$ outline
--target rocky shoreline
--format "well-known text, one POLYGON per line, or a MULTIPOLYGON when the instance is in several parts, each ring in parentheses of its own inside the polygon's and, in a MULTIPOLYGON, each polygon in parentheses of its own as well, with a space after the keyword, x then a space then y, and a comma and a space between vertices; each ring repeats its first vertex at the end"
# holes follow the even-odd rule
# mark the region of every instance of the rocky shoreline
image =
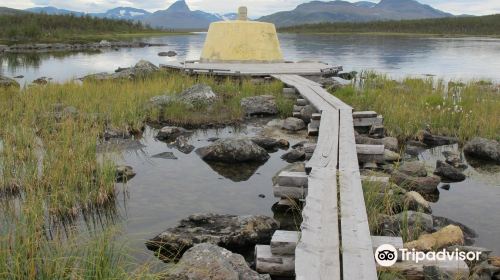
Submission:
POLYGON ((32 43, 22 44, 4 45, 0 45, 0 54, 5 53, 9 53, 13 54, 20 53, 35 53, 58 52, 81 51, 98 51, 108 49, 112 49, 116 50, 122 48, 141 48, 159 46, 166 46, 166 44, 152 43, 129 41, 111 41, 103 40, 99 42, 87 43, 32 43))

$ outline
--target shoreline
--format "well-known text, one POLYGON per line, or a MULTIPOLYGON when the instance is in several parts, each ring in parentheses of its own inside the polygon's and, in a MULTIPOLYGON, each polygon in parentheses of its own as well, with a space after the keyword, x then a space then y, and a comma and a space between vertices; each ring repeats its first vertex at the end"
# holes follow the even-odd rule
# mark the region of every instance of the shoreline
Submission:
POLYGON ((409 37, 427 37, 450 38, 479 38, 500 39, 500 35, 485 35, 477 34, 473 35, 469 34, 441 34, 419 33, 409 33, 387 32, 327 32, 305 32, 295 31, 297 32, 289 31, 278 31, 279 34, 285 34, 308 35, 348 35, 371 36, 369 35, 378 36, 386 36, 409 37))

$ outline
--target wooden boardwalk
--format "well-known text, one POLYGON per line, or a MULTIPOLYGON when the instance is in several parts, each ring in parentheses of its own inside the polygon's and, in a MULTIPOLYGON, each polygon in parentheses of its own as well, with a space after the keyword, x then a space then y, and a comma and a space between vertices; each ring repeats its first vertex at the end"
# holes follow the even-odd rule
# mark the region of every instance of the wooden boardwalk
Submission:
POLYGON ((377 279, 377 274, 361 182, 355 140, 352 108, 323 89, 319 84, 297 75, 273 75, 273 77, 280 80, 285 84, 296 89, 301 96, 309 101, 321 114, 319 136, 315 152, 306 165, 306 169, 309 173, 307 195, 303 212, 303 222, 301 226, 301 236, 295 250, 295 269, 296 279, 302 280, 371 279, 377 279))

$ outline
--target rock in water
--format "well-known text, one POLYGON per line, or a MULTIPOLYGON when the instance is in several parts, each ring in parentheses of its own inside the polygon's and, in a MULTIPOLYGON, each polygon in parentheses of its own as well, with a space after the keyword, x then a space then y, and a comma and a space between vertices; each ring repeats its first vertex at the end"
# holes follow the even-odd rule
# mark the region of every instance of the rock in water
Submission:
POLYGON ((181 102, 193 105, 206 105, 212 103, 218 96, 213 92, 211 87, 207 85, 203 84, 197 84, 184 91, 179 95, 178 100, 181 102))
POLYGON ((156 137, 158 140, 163 141, 170 142, 175 141, 176 138, 182 135, 188 135, 192 133, 192 132, 181 127, 169 126, 165 126, 159 131, 156 137))
POLYGON ((192 152, 195 148, 193 145, 189 144, 188 138, 183 135, 182 135, 178 137, 177 137, 171 146, 175 147, 176 149, 185 154, 188 154, 192 152))
POLYGON ((262 275, 250 269, 247 264, 243 256, 231 252, 218 246, 208 243, 203 243, 197 245, 186 251, 178 263, 169 271, 164 279, 167 280, 204 280, 208 279, 217 280, 271 280, 270 275, 262 275))
POLYGON ((279 140, 267 137, 254 137, 250 139, 252 140, 251 141, 263 148, 267 150, 277 150, 278 148, 283 149, 287 149, 290 145, 288 141, 284 139, 279 139, 279 140))
POLYGON ((150 62, 145 60, 140 60, 134 67, 134 68, 143 70, 149 72, 153 72, 159 70, 159 69, 157 66, 150 62))
POLYGON ((274 115, 278 114, 278 108, 274 96, 268 95, 264 95, 260 96, 256 96, 244 98, 241 100, 240 104, 244 111, 246 115, 250 116, 255 115, 274 115))
POLYGON ((193 246, 200 243, 209 243, 220 246, 229 250, 237 252, 243 252, 253 247, 257 244, 269 244, 273 233, 279 226, 276 220, 269 217, 260 215, 252 216, 244 216, 213 214, 194 214, 185 219, 181 220, 177 227, 168 229, 147 242, 146 245, 150 250, 159 251, 166 259, 174 260, 178 258, 187 250, 193 246))
POLYGON ((305 122, 301 119, 296 118, 292 117, 288 117, 284 122, 282 128, 286 130, 293 131, 298 131, 306 128, 306 126, 305 122))
POLYGON ((133 178, 136 174, 131 166, 127 166, 123 165, 121 166, 117 166, 115 170, 115 175, 117 183, 118 182, 125 182, 133 178))
POLYGON ((409 191, 411 192, 406 192, 404 195, 404 202, 408 209, 419 211, 423 210, 426 213, 431 213, 432 211, 430 203, 423 198, 419 193, 414 191, 409 191))
POLYGON ((431 194, 437 192, 437 188, 440 182, 440 178, 436 176, 426 177, 418 177, 410 176, 399 171, 394 171, 391 176, 391 180, 401 187, 407 190, 412 191, 416 191, 422 194, 431 194))
POLYGON ((422 134, 422 142, 429 146, 433 147, 438 146, 454 144, 458 143, 458 138, 454 137, 449 137, 443 136, 433 135, 427 131, 423 131, 422 134))
POLYGON ((5 77, 5 76, 0 75, 0 87, 7 88, 12 87, 16 88, 20 88, 20 86, 18 82, 13 79, 5 77))
POLYGON ((158 55, 159 56, 173 57, 177 55, 178 54, 174 51, 170 51, 166 52, 159 52, 158 55))
POLYGON ((466 179, 466 177, 460 170, 445 162, 438 160, 436 164, 436 169, 434 172, 434 174, 439 176, 447 181, 452 182, 460 182, 466 179))
POLYGON ((301 148, 296 148, 298 149, 293 149, 290 151, 282 155, 281 158, 289 163, 293 163, 299 161, 304 161, 306 158, 306 154, 305 149, 301 148))
POLYGON ((463 162, 460 156, 460 153, 455 151, 443 151, 442 153, 444 156, 446 160, 444 161, 449 164, 456 168, 462 169, 466 169, 467 167, 468 166, 464 163, 463 162))
POLYGON ((464 148, 464 153, 469 156, 481 159, 493 161, 500 163, 500 143, 497 141, 478 137, 473 139, 466 144, 464 148))
POLYGON ((196 152, 203 160, 229 163, 248 162, 263 162, 269 160, 269 155, 267 151, 248 139, 242 138, 230 138, 228 139, 221 139, 216 141, 208 146, 197 149, 196 152))
POLYGON ((419 251, 426 251, 437 250, 445 248, 454 245, 464 245, 464 235, 459 226, 450 225, 434 233, 430 234, 424 234, 420 236, 417 240, 404 244, 404 247, 408 249, 415 249, 419 251))

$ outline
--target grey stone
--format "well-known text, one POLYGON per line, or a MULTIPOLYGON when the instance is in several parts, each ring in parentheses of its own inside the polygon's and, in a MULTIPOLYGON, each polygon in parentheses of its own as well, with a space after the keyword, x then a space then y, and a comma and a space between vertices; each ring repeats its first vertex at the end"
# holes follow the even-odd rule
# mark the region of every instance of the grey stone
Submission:
POLYGON ((384 152, 384 161, 391 162, 399 161, 401 158, 401 156, 396 152, 390 151, 392 150, 385 149, 384 152))
POLYGON ((407 175, 418 177, 423 177, 427 176, 427 172, 426 167, 424 162, 418 161, 408 161, 404 163, 399 167, 398 171, 407 175))
POLYGON ((409 191, 404 194, 404 202, 406 207, 410 210, 418 211, 422 210, 426 213, 431 213, 432 211, 431 206, 429 202, 425 200, 425 198, 417 192, 413 191, 409 191))
POLYGON ((115 168, 115 177, 117 182, 125 182, 133 178, 136 174, 131 166, 120 165, 115 168))
POLYGON ((244 98, 241 100, 240 104, 244 111, 246 115, 250 116, 255 115, 274 115, 278 114, 278 108, 274 96, 270 95, 263 95, 259 96, 255 96, 244 98))
POLYGON ((166 126, 162 128, 161 128, 156 137, 158 140, 163 141, 170 142, 175 141, 176 138, 182 135, 188 135, 192 133, 192 132, 181 127, 171 126, 166 126))
POLYGON ((467 166, 462 160, 459 152, 455 151, 443 151, 442 153, 445 158, 446 163, 450 164, 451 165, 456 168, 462 169, 466 169, 468 167, 467 166))
POLYGON ((378 231, 385 236, 400 236, 403 229, 407 229, 411 235, 412 235, 421 231, 427 232, 429 233, 433 231, 433 218, 431 215, 419 212, 409 211, 404 211, 404 212, 391 216, 383 216, 379 223, 378 231))
POLYGON ((452 280, 456 278, 445 271, 441 270, 438 266, 423 266, 423 272, 424 280, 452 280))
POLYGON ((208 243, 201 243, 193 247, 186 251, 178 263, 172 269, 168 271, 163 279, 168 280, 205 280, 209 279, 216 280, 271 280, 270 276, 266 274, 260 274, 255 271, 251 270, 242 255, 236 254, 218 246, 208 243))
POLYGON ((290 117, 286 119, 285 120, 282 127, 282 128, 289 131, 297 131, 302 130, 306 128, 306 126, 305 122, 301 119, 290 117))
POLYGON ((432 147, 446 145, 454 144, 458 143, 458 138, 454 137, 450 137, 444 136, 433 135, 427 131, 423 131, 422 134, 422 142, 427 145, 432 147))
POLYGON ((158 55, 159 56, 173 57, 177 55, 178 54, 174 51, 169 51, 165 52, 159 52, 158 55))
POLYGON ((300 110, 301 118, 305 123, 309 123, 311 120, 313 114, 316 113, 317 113, 317 111, 315 107, 311 105, 306 105, 300 110))
POLYGON ((398 139, 394 137, 386 137, 382 139, 382 141, 386 149, 396 152, 400 152, 398 143, 398 139))
POLYGON ((266 162, 269 158, 267 151, 248 139, 240 138, 230 138, 228 139, 220 139, 209 145, 208 146, 197 149, 196 152, 203 160, 229 163, 248 162, 266 162))
POLYGON ((299 161, 304 161, 306 158, 306 153, 304 149, 300 148, 296 149, 293 149, 286 153, 281 156, 281 158, 289 163, 293 163, 299 161))
POLYGON ((440 160, 439 159, 436 163, 436 168, 434 172, 434 174, 439 176, 449 182, 460 182, 466 179, 466 176, 458 169, 447 163, 440 160))
POLYGON ((483 138, 476 137, 467 143, 464 148, 464 153, 469 156, 480 159, 493 161, 499 163, 500 163, 500 142, 483 138))
POLYGON ((401 187, 407 190, 412 191, 416 191, 422 194, 432 194, 437 192, 437 188, 440 182, 440 178, 435 176, 427 177, 418 177, 410 176, 406 174, 399 171, 394 171, 391 176, 391 180, 401 187))
POLYGON ((183 135, 180 136, 175 139, 175 140, 170 146, 174 147, 181 152, 185 154, 188 154, 192 152, 195 148, 193 145, 189 144, 189 139, 183 135))
POLYGON ((181 102, 193 105, 205 105, 213 103, 216 100, 217 96, 212 90, 210 86, 203 84, 197 84, 182 92, 177 98, 181 102))
POLYGON ((261 147, 267 150, 277 150, 278 148, 283 149, 287 149, 290 145, 288 141, 284 139, 276 139, 268 137, 252 137, 250 140, 261 147))
POLYGON ((279 225, 277 221, 269 217, 260 215, 246 216, 226 215, 209 213, 207 214, 194 214, 180 221, 176 227, 167 229, 146 243, 147 247, 151 250, 158 252, 167 259, 174 260, 178 258, 187 250, 196 244, 205 243, 209 243, 220 246, 234 252, 242 252, 254 247, 257 244, 269 244, 273 233, 278 229, 279 225))

